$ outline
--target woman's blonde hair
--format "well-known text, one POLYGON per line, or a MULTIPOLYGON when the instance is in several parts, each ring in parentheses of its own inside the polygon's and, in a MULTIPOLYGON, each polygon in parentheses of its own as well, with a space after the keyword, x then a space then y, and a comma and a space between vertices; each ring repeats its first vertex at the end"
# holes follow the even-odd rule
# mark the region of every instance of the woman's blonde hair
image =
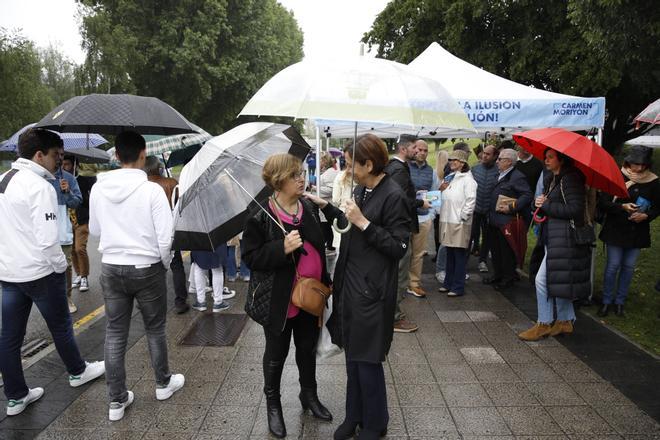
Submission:
POLYGON ((262 171, 262 178, 268 187, 276 191, 280 190, 287 179, 296 177, 301 172, 302 166, 302 162, 296 157, 287 153, 281 153, 270 156, 265 162, 262 171))
POLYGON ((436 174, 440 180, 444 179, 444 171, 447 164, 449 155, 445 149, 441 149, 437 151, 436 160, 436 174))

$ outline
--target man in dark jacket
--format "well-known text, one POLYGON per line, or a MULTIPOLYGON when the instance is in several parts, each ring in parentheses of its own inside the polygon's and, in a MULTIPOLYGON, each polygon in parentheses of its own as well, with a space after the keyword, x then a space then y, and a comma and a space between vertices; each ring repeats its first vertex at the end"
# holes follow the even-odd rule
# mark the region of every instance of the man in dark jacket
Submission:
MULTIPOLYGON (((417 208, 429 209, 430 205, 427 200, 417 200, 415 188, 412 181, 408 161, 414 160, 416 154, 415 137, 410 135, 401 135, 397 144, 397 152, 390 160, 384 171, 395 182, 401 187, 407 198, 409 215, 411 220, 411 234, 419 232, 417 213, 417 208)), ((408 333, 416 331, 419 326, 405 319, 405 315, 400 308, 400 303, 409 286, 410 252, 410 242, 406 243, 407 251, 403 258, 399 261, 398 270, 398 289, 395 316, 394 331, 408 333)), ((415 292, 415 297, 424 297, 425 295, 415 292)))
MULTIPOLYGON (((519 147, 518 148, 518 159, 514 168, 524 174, 529 185, 531 191, 534 192, 540 176, 544 169, 542 162, 527 151, 519 147)), ((524 217, 527 224, 531 224, 531 206, 529 212, 525 213, 524 217)))
POLYGON ((512 149, 502 149, 496 162, 499 171, 498 180, 494 188, 490 202, 489 217, 490 248, 492 253, 492 260, 494 272, 493 276, 483 280, 485 284, 494 284, 496 289, 500 290, 511 286, 514 282, 516 261, 514 252, 500 228, 506 225, 517 215, 522 215, 530 210, 532 199, 532 194, 524 175, 514 168, 517 157, 516 151, 512 149), (502 197, 515 198, 515 202, 507 204, 497 203, 502 197))
POLYGON ((495 166, 498 153, 496 148, 492 145, 487 145, 482 152, 481 162, 472 169, 472 174, 478 186, 472 229, 472 251, 479 254, 479 261, 478 268, 480 272, 488 272, 487 257, 490 250, 489 244, 488 227, 488 216, 493 189, 497 181, 499 173, 499 169, 495 166), (480 234, 481 236, 481 246, 480 243, 480 234))

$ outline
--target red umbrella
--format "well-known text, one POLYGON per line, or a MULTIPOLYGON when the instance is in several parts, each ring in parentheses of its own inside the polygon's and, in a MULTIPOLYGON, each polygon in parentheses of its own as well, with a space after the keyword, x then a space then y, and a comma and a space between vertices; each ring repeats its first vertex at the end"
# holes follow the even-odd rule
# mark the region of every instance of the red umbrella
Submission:
POLYGON ((618 197, 628 197, 628 192, 626 188, 620 168, 609 153, 600 146, 586 137, 560 128, 548 128, 527 131, 513 134, 513 139, 526 150, 541 160, 544 161, 544 152, 547 148, 551 148, 573 159, 575 164, 585 176, 587 185, 618 197))

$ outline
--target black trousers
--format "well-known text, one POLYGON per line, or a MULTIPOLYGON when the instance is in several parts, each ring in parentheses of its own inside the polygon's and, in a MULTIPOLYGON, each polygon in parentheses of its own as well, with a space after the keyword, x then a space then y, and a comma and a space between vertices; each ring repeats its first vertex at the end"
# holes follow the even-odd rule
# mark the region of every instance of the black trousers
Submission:
POLYGON ((474 212, 472 228, 470 251, 479 250, 479 262, 486 262, 488 254, 490 250, 489 225, 488 222, 488 214, 482 214, 474 212))
POLYGON ((188 294, 186 286, 186 279, 184 267, 180 251, 175 251, 173 258, 170 264, 170 269, 172 273, 173 285, 175 296, 175 305, 183 305, 187 303, 187 298, 188 294))
POLYGON ((333 241, 334 237, 332 230, 332 226, 331 223, 327 222, 321 222, 320 224, 324 239, 326 247, 327 248, 332 248, 333 241))
POLYGON ((293 335, 296 350, 295 354, 296 362, 299 372, 299 381, 302 388, 316 388, 316 347, 319 335, 318 318, 300 309, 297 316, 287 320, 283 332, 278 335, 265 328, 266 345, 263 360, 266 385, 279 390, 280 383, 268 383, 269 380, 277 380, 275 376, 266 374, 269 365, 278 364, 283 368, 289 351, 291 336, 293 335))
POLYGON ((389 417, 387 406, 386 387, 382 363, 355 362, 347 360, 346 362, 347 374, 346 413, 346 420, 355 423, 362 423, 363 429, 379 432, 387 428, 389 417))
POLYGON ((489 226, 490 244, 490 250, 492 253, 492 263, 494 271, 494 279, 500 279, 504 282, 513 280, 515 276, 516 259, 514 253, 500 229, 494 226, 489 226))

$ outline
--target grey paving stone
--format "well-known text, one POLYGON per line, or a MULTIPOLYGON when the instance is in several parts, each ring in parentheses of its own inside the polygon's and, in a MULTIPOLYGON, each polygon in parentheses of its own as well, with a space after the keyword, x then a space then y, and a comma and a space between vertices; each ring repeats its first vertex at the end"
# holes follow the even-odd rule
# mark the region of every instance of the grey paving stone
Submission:
POLYGON ((511 367, 524 382, 560 382, 563 380, 549 366, 543 363, 539 363, 535 364, 510 364, 511 367))
POLYGON ((410 365, 397 364, 393 365, 390 365, 395 384, 430 384, 435 383, 435 379, 429 366, 424 364, 416 364, 410 365))
POLYGON ((469 317, 464 310, 459 310, 453 311, 449 310, 436 310, 436 314, 442 323, 447 323, 470 322, 471 321, 469 317))
MULTIPOLYGON (((302 439, 332 439, 334 431, 340 422, 344 420, 345 416, 344 406, 329 406, 327 407, 333 416, 333 422, 329 423, 320 421, 307 423, 307 419, 304 419, 303 428, 303 432, 302 439)), ((259 420, 258 423, 262 423, 259 420)), ((255 429, 257 424, 255 423, 255 429)))
POLYGON ((642 411, 635 406, 606 406, 594 407, 598 414, 604 419, 620 434, 631 434, 660 435, 660 425, 642 411))
POLYGON ((469 383, 467 384, 444 384, 440 385, 440 389, 448 407, 480 407, 493 406, 493 403, 484 389, 479 383, 469 383))
POLYGON ((187 379, 184 387, 173 395, 168 401, 168 403, 175 404, 211 404, 215 398, 220 388, 222 382, 216 381, 206 381, 195 379, 187 379))
MULTIPOLYGON (((217 361, 200 362, 198 357, 198 360, 191 364, 188 369, 184 372, 186 380, 215 381, 223 381, 228 373, 230 372, 233 366, 229 362, 217 361)), ((150 374, 143 377, 151 378, 154 376, 150 374)), ((171 371, 177 372, 175 369, 171 371)))
MULTIPOLYGON (((95 430, 87 429, 52 429, 48 428, 40 433, 37 437, 38 440, 86 440, 90 438, 93 434, 95 430)), ((5 438, 12 438, 8 436, 5 438)), ((0 434, 2 434, 1 430, 0 434)))
POLYGON ((453 338, 458 336, 467 335, 481 335, 481 333, 476 325, 468 319, 466 322, 447 322, 443 323, 447 331, 453 338))
POLYGON ((509 364, 542 363, 541 360, 535 352, 525 344, 522 343, 516 346, 512 346, 501 348, 496 345, 494 345, 502 358, 509 364))
POLYGON ((587 406, 561 406, 559 407, 547 407, 546 409, 566 434, 616 434, 615 430, 591 408, 587 406))
POLYGON ((524 383, 517 382, 515 383, 483 383, 482 385, 496 406, 537 406, 541 404, 529 390, 524 383))
POLYGON ((154 421, 150 428, 150 431, 175 432, 191 432, 198 431, 209 409, 209 405, 180 405, 162 404, 162 407, 156 416, 154 421))
POLYGON ((448 409, 446 408, 402 408, 403 415, 409 436, 426 437, 458 436, 458 432, 448 409))
POLYGON ((400 406, 403 407, 442 407, 446 406, 439 388, 437 384, 426 384, 422 385, 408 384, 397 384, 396 389, 400 406))
POLYGON ((561 428, 555 423, 550 415, 541 407, 527 406, 529 407, 497 407, 498 411, 504 419, 508 426, 515 435, 542 435, 563 434, 561 428))
POLYGON ((460 348, 470 347, 487 346, 491 345, 487 339, 482 334, 476 333, 467 333, 463 334, 456 334, 452 335, 452 339, 455 345, 460 348))
POLYGON ((550 363, 561 362, 565 363, 570 362, 577 362, 578 360, 576 356, 569 350, 563 346, 540 346, 531 348, 536 352, 538 356, 546 362, 550 363))
MULTIPOLYGON (((573 434, 566 437, 570 440, 624 440, 624 437, 616 434, 600 434, 596 435, 582 434, 573 434)), ((653 438, 648 436, 642 436, 630 435, 625 437, 625 440, 657 440, 657 437, 653 438)))
POLYGON ((205 363, 227 363, 232 361, 236 355, 239 347, 204 347, 198 356, 196 360, 198 364, 205 363))
POLYGON ((141 440, 189 440, 193 438, 196 438, 196 434, 191 432, 171 432, 151 431, 147 431, 144 435, 141 440))
POLYGON ((589 405, 596 406, 619 405, 632 405, 631 401, 609 383, 602 382, 600 383, 572 383, 571 386, 589 405))
MULTIPOLYGON (((300 408, 284 408, 283 411, 284 420, 287 432, 287 437, 292 438, 298 438, 302 436, 303 428, 305 417, 300 408)), ((266 406, 261 406, 258 411, 252 428, 249 433, 251 438, 259 437, 270 438, 269 434, 266 411, 266 406)), ((315 423, 311 419, 309 423, 315 423)))
POLYGON ((499 319, 496 314, 490 311, 486 311, 466 310, 466 313, 470 319, 474 322, 485 321, 498 321, 499 319))
MULTIPOLYGON (((55 429, 70 429, 72 426, 80 429, 96 429, 106 424, 108 413, 108 402, 88 401, 79 400, 72 403, 53 423, 51 427, 55 429)), ((32 407, 37 407, 33 403, 32 407)))
POLYGON ((110 422, 107 418, 108 411, 106 406, 104 425, 98 428, 110 432, 126 431, 137 432, 146 432, 154 422, 154 415, 160 411, 162 405, 152 402, 147 402, 136 399, 132 405, 126 409, 124 417, 120 421, 110 422))
POLYGON ((494 348, 490 347, 467 347, 465 348, 461 348, 460 351, 465 358, 466 361, 470 364, 480 364, 484 363, 488 364, 493 363, 504 363, 504 359, 500 356, 494 348))
POLYGON ((465 359, 461 353, 460 349, 447 347, 447 348, 428 349, 424 350, 429 364, 441 364, 464 363, 465 359))
POLYGON ((471 367, 478 380, 483 383, 502 382, 516 382, 520 380, 510 366, 504 363, 493 363, 489 364, 472 364, 471 367))
POLYGON ((260 363, 245 363, 233 362, 224 380, 230 383, 263 383, 263 365, 260 363))
POLYGON ((260 383, 249 382, 245 383, 234 383, 227 381, 225 381, 220 388, 213 402, 214 405, 227 406, 258 406, 262 399, 263 393, 263 385, 260 383))
POLYGON ((213 432, 219 434, 244 435, 248 435, 255 423, 255 417, 258 409, 254 407, 234 406, 211 406, 211 407, 203 421, 201 428, 201 432, 213 432))
POLYGON ((431 366, 434 375, 438 384, 449 383, 474 383, 478 381, 472 370, 470 368, 468 364, 464 362, 461 364, 435 364, 431 366))
POLYGON ((602 382, 605 380, 589 367, 581 361, 576 362, 560 363, 551 363, 549 364, 552 369, 567 382, 602 382))
POLYGON ((417 349, 404 349, 390 350, 387 359, 391 364, 427 364, 427 360, 425 355, 421 348, 417 349))
MULTIPOLYGON (((243 363, 257 363, 262 362, 263 357, 264 353, 264 348, 255 346, 242 346, 237 349, 236 355, 233 361, 243 363)), ((294 355, 288 357, 295 359, 294 355)))
POLYGON ((527 387, 544 406, 558 406, 581 405, 586 405, 586 403, 567 383, 528 383, 527 387))
POLYGON ((496 409, 494 408, 449 408, 452 414, 460 434, 502 435, 511 433, 505 422, 496 409))

